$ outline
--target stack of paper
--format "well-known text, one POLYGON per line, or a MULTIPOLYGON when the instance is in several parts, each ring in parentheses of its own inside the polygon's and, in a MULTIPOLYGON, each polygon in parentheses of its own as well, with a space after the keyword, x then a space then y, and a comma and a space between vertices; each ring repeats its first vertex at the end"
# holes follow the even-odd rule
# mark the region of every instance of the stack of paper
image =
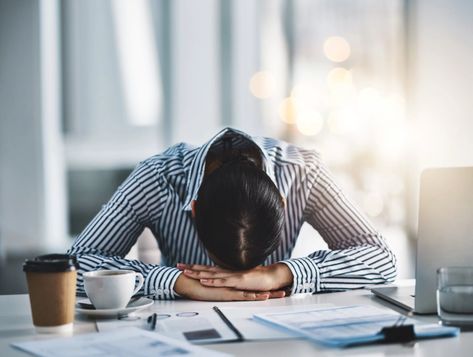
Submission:
MULTIPOLYGON (((258 321, 291 331, 320 343, 331 346, 341 347, 372 342, 383 341, 385 337, 381 332, 381 328, 395 325, 400 319, 401 315, 392 311, 379 309, 371 306, 356 305, 354 306, 341 306, 322 309, 305 309, 297 311, 293 311, 265 314, 255 314, 254 318, 258 321)), ((446 327, 435 324, 424 325, 416 324, 414 320, 408 319, 402 319, 404 324, 414 324, 415 335, 417 339, 450 336, 454 336, 459 333, 459 329, 451 327, 446 327)))

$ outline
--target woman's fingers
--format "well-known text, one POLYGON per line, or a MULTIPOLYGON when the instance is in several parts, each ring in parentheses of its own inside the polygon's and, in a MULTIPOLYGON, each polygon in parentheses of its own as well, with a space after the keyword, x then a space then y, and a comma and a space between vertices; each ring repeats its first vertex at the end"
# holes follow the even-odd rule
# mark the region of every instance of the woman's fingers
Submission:
POLYGON ((276 291, 271 291, 269 292, 270 294, 269 298, 273 299, 274 298, 282 298, 286 296, 286 294, 284 290, 278 290, 276 291))
POLYGON ((235 287, 236 285, 236 279, 229 277, 225 278, 211 278, 213 279, 204 278, 200 279, 200 283, 205 286, 220 287, 235 287))
POLYGON ((285 296, 285 292, 283 291, 238 291, 238 295, 240 293, 243 298, 243 300, 254 300, 258 301, 261 300, 265 300, 275 298, 281 298, 285 296))
MULTIPOLYGON (((286 296, 285 290, 265 291, 261 291, 257 292, 250 290, 242 290, 244 291, 238 290, 243 293, 244 300, 265 300, 271 298, 282 298, 286 296)), ((237 283, 236 279, 230 278, 221 278, 217 279, 201 279, 200 282, 203 286, 217 288, 230 288, 235 287, 237 283)))
POLYGON ((201 279, 209 279, 222 278, 226 278, 236 274, 236 273, 215 272, 205 271, 197 271, 185 269, 184 271, 183 271, 185 275, 191 278, 200 280, 201 279))
POLYGON ((176 281, 175 288, 176 293, 184 297, 195 300, 212 301, 255 301, 266 300, 272 297, 280 296, 278 295, 280 294, 273 292, 236 289, 230 287, 226 287, 204 286, 198 281, 181 274, 176 281))
POLYGON ((213 289, 208 289, 206 292, 206 297, 201 298, 202 300, 215 301, 261 301, 266 300, 270 298, 270 292, 265 292, 245 291, 223 288, 217 288, 213 289))
POLYGON ((257 292, 243 291, 238 292, 240 293, 243 298, 242 300, 251 301, 258 301, 265 300, 269 299, 270 295, 270 293, 268 292, 257 292))
POLYGON ((236 289, 240 290, 251 291, 269 291, 268 285, 264 283, 264 276, 259 279, 258 274, 240 273, 224 274, 226 273, 217 273, 215 274, 201 274, 195 276, 196 280, 199 276, 199 280, 202 285, 212 287, 227 287, 236 289))

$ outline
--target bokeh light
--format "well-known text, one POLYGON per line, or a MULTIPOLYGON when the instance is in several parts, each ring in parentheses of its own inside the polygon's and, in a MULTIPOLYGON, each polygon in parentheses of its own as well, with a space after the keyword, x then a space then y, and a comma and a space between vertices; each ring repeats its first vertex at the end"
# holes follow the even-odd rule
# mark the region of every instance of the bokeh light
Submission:
POLYGON ((301 134, 308 136, 312 136, 316 135, 322 131, 323 125, 323 119, 322 115, 318 112, 313 110, 306 110, 302 109, 298 111, 296 125, 301 134))
POLYGON ((256 97, 260 99, 266 99, 272 96, 274 92, 275 88, 275 80, 272 74, 268 71, 261 71, 254 74, 250 80, 249 87, 251 93, 256 97))
POLYGON ((328 117, 327 120, 326 124, 328 128, 329 131, 333 134, 337 135, 341 135, 345 133, 346 131, 346 125, 343 117, 337 112, 331 112, 328 117))
POLYGON ((308 92, 309 94, 313 89, 310 85, 304 82, 305 83, 300 83, 294 86, 291 91, 291 97, 298 99, 302 99, 306 97, 308 92))
POLYGON ((358 113, 354 107, 350 106, 347 106, 340 109, 332 111, 328 116, 327 121, 327 126, 330 133, 337 135, 346 135, 351 136, 352 140, 356 140, 360 131, 364 131, 363 130, 360 117, 358 113))
POLYGON ((351 49, 349 44, 345 38, 338 36, 331 36, 325 41, 324 46, 324 52, 327 58, 334 62, 340 63, 345 61, 349 58, 351 53, 351 49))
POLYGON ((382 101, 382 97, 379 91, 375 88, 371 87, 368 87, 361 90, 358 95, 358 106, 360 111, 366 113, 374 113, 379 111, 383 105, 382 101))
POLYGON ((311 80, 299 81, 292 89, 290 97, 297 103, 311 103, 312 106, 316 108, 317 111, 323 112, 330 102, 330 98, 329 94, 323 84, 316 81, 311 80))
POLYGON ((283 100, 279 108, 279 114, 281 118, 285 123, 290 124, 295 124, 297 119, 296 116, 297 116, 296 107, 294 100, 290 97, 288 97, 283 100))
POLYGON ((329 86, 329 87, 334 88, 346 86, 351 86, 352 84, 352 75, 350 71, 342 67, 337 67, 330 70, 330 71, 327 76, 327 82, 329 86))

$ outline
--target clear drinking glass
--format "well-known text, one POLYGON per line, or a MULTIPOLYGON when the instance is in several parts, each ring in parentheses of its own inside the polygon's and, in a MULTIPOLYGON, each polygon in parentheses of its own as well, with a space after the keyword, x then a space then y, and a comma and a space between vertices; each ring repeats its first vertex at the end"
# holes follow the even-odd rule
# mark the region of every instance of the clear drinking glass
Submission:
POLYGON ((438 280, 437 291, 437 312, 442 324, 462 326, 473 326, 473 267, 444 267, 437 270, 437 276, 438 280))

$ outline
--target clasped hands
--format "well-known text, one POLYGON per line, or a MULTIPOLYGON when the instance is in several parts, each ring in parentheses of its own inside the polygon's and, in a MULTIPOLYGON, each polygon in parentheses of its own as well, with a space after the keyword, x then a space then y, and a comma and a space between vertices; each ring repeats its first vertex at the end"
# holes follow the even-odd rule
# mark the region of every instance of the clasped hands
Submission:
POLYGON ((177 264, 177 268, 183 272, 177 279, 174 289, 176 293, 184 297, 196 300, 218 301, 233 300, 231 301, 246 300, 266 300, 270 298, 280 298, 286 296, 286 289, 292 285, 293 276, 289 268, 284 263, 278 263, 267 266, 258 266, 252 269, 241 271, 226 270, 217 266, 212 266, 192 264, 177 264))

